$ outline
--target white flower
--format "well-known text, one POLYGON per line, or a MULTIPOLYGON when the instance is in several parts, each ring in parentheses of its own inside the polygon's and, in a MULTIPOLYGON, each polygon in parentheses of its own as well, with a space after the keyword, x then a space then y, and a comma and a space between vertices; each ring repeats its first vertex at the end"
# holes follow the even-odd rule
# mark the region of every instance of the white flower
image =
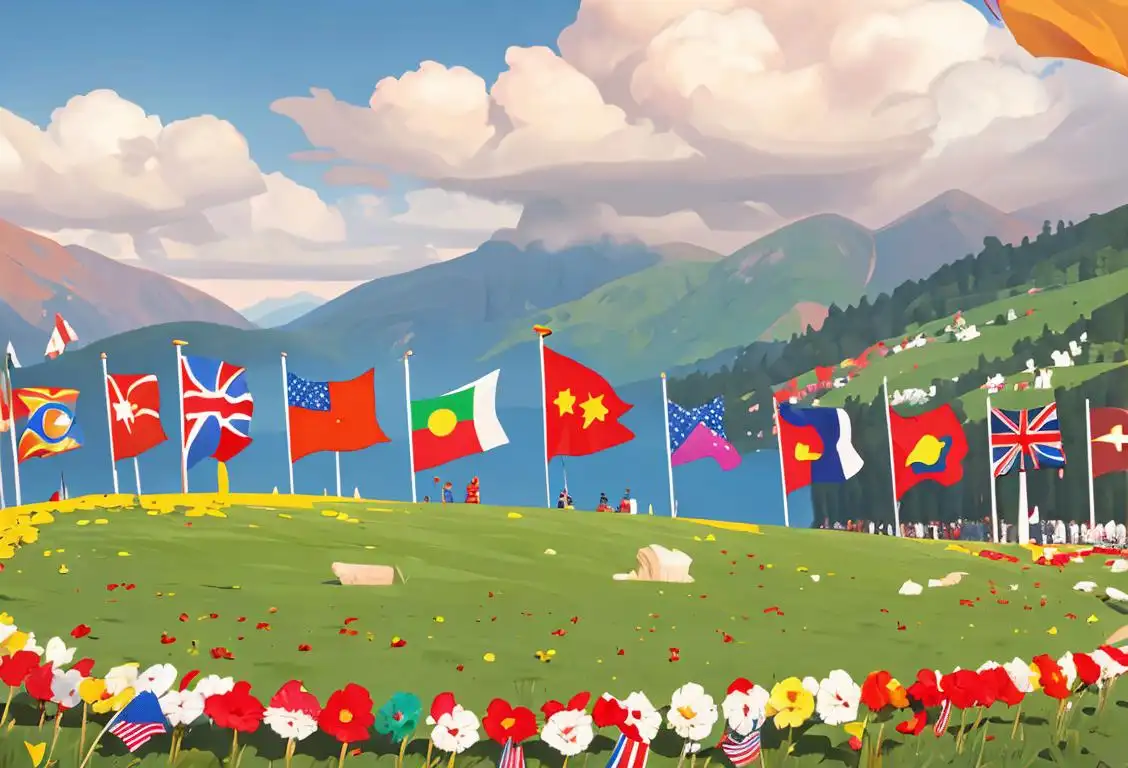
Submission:
POLYGON ((79 692, 79 687, 84 678, 81 672, 73 669, 65 672, 54 669, 52 675, 51 689, 53 702, 63 709, 72 709, 82 702, 79 692))
POLYGON ((1056 662, 1061 669, 1068 688, 1072 689, 1077 677, 1077 670, 1072 652, 1065 652, 1056 662))
POLYGON ((989 660, 990 661, 985 662, 977 669, 977 673, 981 673, 988 670, 997 668, 1000 666, 997 662, 989 660))
POLYGON ((1110 599, 1119 602, 1128 602, 1128 594, 1114 587, 1105 587, 1105 595, 1110 599))
POLYGON ((19 628, 14 624, 0 624, 0 644, 5 643, 19 628))
POLYGON ((317 721, 307 713, 299 711, 293 711, 277 707, 270 707, 265 710, 263 721, 281 738, 287 740, 293 739, 299 741, 303 740, 317 731, 318 727, 317 721))
POLYGON ((177 677, 177 670, 173 665, 165 663, 152 665, 139 674, 134 686, 137 693, 149 691, 159 698, 171 689, 177 677))
POLYGON ((44 648, 38 646, 34 632, 28 632, 26 641, 23 648, 20 650, 30 651, 41 657, 44 653, 44 648))
POLYGON ((70 664, 74 657, 76 650, 74 647, 68 648, 63 640, 58 637, 52 637, 47 643, 43 654, 45 659, 57 668, 64 667, 70 664))
POLYGON ((439 717, 432 731, 431 740, 440 751, 456 754, 460 754, 478 742, 479 738, 478 729, 480 724, 477 716, 472 712, 456 704, 451 712, 445 713, 439 717))
POLYGON ((104 677, 107 692, 110 696, 114 696, 129 688, 133 688, 137 682, 138 676, 138 663, 128 663, 111 668, 104 677))
POLYGON ((816 698, 816 711, 824 723, 834 726, 841 725, 857 720, 861 691, 859 685, 855 683, 848 673, 842 670, 835 670, 830 672, 826 678, 821 681, 816 698))
POLYGON ((594 738, 594 729, 592 717, 584 710, 563 710, 552 715, 547 721, 541 731, 541 740, 564 756, 569 757, 577 755, 586 751, 594 738))
POLYGON ((1038 676, 1031 668, 1028 662, 1020 658, 1016 657, 1012 661, 1004 663, 1002 666, 1019 692, 1026 694, 1033 692, 1034 688, 1034 682, 1038 676))
POLYGON ((718 711, 713 699, 700 684, 690 682, 673 692, 666 722, 681 738, 690 741, 699 741, 708 737, 718 718, 718 711))
POLYGON ((815 678, 811 676, 806 676, 801 681, 803 688, 809 692, 813 696, 817 696, 819 691, 819 681, 815 678))
POLYGON ((728 694, 722 703, 722 710, 730 730, 743 736, 747 736, 760 727, 765 719, 765 709, 770 697, 769 692, 761 686, 753 685, 749 691, 735 690, 728 694))
POLYGON ((236 681, 231 677, 221 677, 214 674, 210 674, 200 679, 194 688, 195 692, 199 693, 205 700, 213 696, 226 694, 233 690, 236 681))
POLYGON ((645 743, 649 743, 656 737, 662 722, 662 716, 651 703, 643 692, 633 692, 621 703, 627 711, 627 716, 624 724, 628 726, 634 726, 637 730, 645 743))
POLYGON ((197 691, 179 691, 173 690, 165 693, 159 700, 162 711, 171 726, 188 726, 203 715, 204 707, 204 697, 197 691))
POLYGON ((1095 582, 1089 581, 1081 581, 1076 583, 1073 587, 1074 590, 1089 593, 1093 592, 1098 586, 1095 582))

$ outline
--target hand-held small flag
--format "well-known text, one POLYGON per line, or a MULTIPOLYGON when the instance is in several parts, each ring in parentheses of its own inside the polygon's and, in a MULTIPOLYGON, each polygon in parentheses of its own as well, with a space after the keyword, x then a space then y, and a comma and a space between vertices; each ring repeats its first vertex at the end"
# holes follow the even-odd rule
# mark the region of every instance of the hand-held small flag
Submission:
POLYGON ((498 764, 498 768, 527 768, 522 745, 514 743, 512 739, 508 739, 504 746, 498 764))
POLYGON ((645 768, 649 754, 649 745, 628 737, 624 734, 621 734, 605 768, 645 768))
POLYGON ((152 691, 145 691, 136 695, 118 715, 108 730, 120 739, 131 753, 137 750, 153 737, 169 731, 168 723, 161 709, 158 698, 152 691))
POLYGON ((748 765, 759 759, 761 751, 761 737, 759 729, 746 736, 732 731, 727 731, 721 744, 721 749, 734 765, 738 768, 748 765))

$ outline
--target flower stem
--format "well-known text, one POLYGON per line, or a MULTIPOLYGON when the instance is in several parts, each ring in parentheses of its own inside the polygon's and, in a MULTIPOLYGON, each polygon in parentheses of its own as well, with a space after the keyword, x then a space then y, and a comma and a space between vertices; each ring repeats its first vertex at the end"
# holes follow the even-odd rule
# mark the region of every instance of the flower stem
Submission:
POLYGON ((342 742, 342 743, 338 758, 338 768, 341 768, 347 756, 348 742, 342 742))
POLYGON ((1011 736, 1012 741, 1016 738, 1022 715, 1022 708, 1024 700, 1018 703, 1013 722, 1011 736))
POLYGON ((451 751, 450 757, 447 764, 447 768, 454 768, 455 761, 456 757, 456 753, 451 751))
POLYGON ((431 768, 432 755, 433 751, 433 740, 429 739, 425 758, 425 768, 431 768))
POLYGON ((684 759, 686 754, 687 743, 683 743, 683 746, 679 754, 679 758, 677 764, 677 768, 682 768, 684 763, 684 759))
POLYGON ((565 755, 561 768, 567 768, 568 764, 569 757, 565 755))
POLYGON ((405 736, 401 741, 396 767, 397 768, 402 768, 406 751, 410 736, 405 736))
POLYGON ((85 743, 88 713, 88 704, 84 702, 83 705, 80 729, 80 737, 78 747, 78 755, 81 756, 85 748, 85 743))
POLYGON ((42 730, 42 728, 45 722, 46 712, 46 707, 45 702, 39 702, 39 707, 40 715, 38 723, 38 730, 42 730))
POLYGON ((957 743, 957 754, 962 754, 963 748, 964 736, 966 725, 966 709, 961 709, 960 724, 956 739, 957 743))
POLYGON ((229 768, 234 768, 238 751, 238 731, 233 728, 233 732, 229 762, 229 768))
POLYGON ((6 724, 9 714, 10 708, 15 692, 15 687, 9 687, 7 696, 3 710, 2 715, 0 715, 0 727, 6 724))
POLYGON ((53 734, 52 739, 45 764, 50 765, 58 740, 61 728, 61 720, 65 710, 60 705, 57 710, 53 725, 53 734))
POLYGON ((285 768, 290 768, 296 745, 296 742, 294 738, 287 739, 284 758, 284 764, 285 768))

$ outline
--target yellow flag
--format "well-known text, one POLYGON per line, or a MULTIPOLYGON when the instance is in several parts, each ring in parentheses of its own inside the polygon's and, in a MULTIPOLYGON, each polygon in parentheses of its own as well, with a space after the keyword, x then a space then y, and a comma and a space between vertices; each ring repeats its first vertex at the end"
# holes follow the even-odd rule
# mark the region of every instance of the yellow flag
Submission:
POLYGON ((218 495, 224 496, 229 494, 229 474, 225 462, 217 462, 217 491, 218 495))
POLYGON ((1128 76, 1128 0, 998 0, 999 8, 1004 22, 1020 46, 1036 57, 1066 58, 1090 63, 1128 76))
POLYGON ((25 740, 24 744, 33 763, 33 768, 38 768, 42 762, 45 754, 46 743, 42 742, 33 745, 25 740))

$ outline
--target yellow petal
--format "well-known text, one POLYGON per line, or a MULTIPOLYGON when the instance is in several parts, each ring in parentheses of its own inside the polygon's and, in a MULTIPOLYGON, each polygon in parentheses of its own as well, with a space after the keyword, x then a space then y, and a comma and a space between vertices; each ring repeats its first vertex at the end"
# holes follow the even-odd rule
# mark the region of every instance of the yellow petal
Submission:
POLYGON ((1057 630, 1056 626, 1054 626, 1049 628, 1046 632, 1050 635, 1056 635, 1058 630, 1057 630))
POLYGON ((1092 614, 1085 620, 1090 624, 1095 623, 1099 621, 1098 617, 1094 614, 1092 614))
POLYGON ((285 513, 278 513, 278 517, 282 519, 292 519, 292 515, 285 513))
POLYGON ((14 619, 9 613, 5 612, 0 612, 0 624, 6 625, 10 625, 14 623, 14 619))
POLYGON ((88 519, 80 519, 76 520, 76 525, 79 526, 85 526, 89 525, 91 521, 88 519))
POLYGON ((716 541, 716 539, 714 535, 713 534, 709 534, 705 536, 705 541, 716 541))
POLYGON ((60 564, 58 568, 58 573, 65 574, 69 573, 69 570, 66 564, 60 564))
POLYGON ((801 573, 805 573, 809 571, 808 567, 804 566, 798 566, 796 570, 801 573))
POLYGON ((520 513, 516 512, 509 512, 506 516, 510 519, 520 519, 524 516, 520 513))
POLYGON ((850 736, 858 739, 862 738, 865 731, 865 723, 861 722, 853 722, 844 725, 843 727, 845 732, 850 736))
POLYGON ((103 518, 99 518, 94 520, 94 524, 97 525, 105 525, 109 523, 108 519, 103 518))
POLYGON ((119 557, 129 557, 130 553, 126 551, 120 551, 117 553, 119 557))
POLYGON ((491 652, 484 653, 483 659, 485 662, 490 663, 495 662, 496 658, 495 654, 491 652))
POLYGON ((25 740, 24 745, 32 761, 34 768, 38 768, 42 762, 45 755, 46 743, 42 742, 33 745, 25 740))
POLYGON ((435 616, 433 620, 437 623, 444 623, 445 620, 443 616, 439 615, 441 616, 435 616))
POLYGON ((320 512, 322 517, 332 518, 337 517, 338 513, 333 510, 325 509, 320 512))

